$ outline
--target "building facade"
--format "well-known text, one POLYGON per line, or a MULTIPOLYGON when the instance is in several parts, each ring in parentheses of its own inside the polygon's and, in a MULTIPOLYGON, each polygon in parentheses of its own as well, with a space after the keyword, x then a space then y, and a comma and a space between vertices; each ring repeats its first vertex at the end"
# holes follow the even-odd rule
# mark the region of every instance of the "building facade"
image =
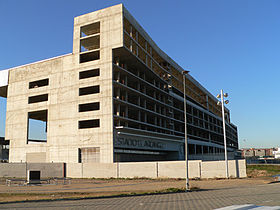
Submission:
MULTIPOLYGON (((174 160, 184 159, 184 126, 183 81, 182 68, 159 48, 123 5, 118 5, 110 7, 74 18, 73 53, 1 71, 3 82, 0 81, 0 95, 7 98, 6 125, 6 134, 5 138, 10 140, 9 162, 64 162, 68 163, 87 162, 98 162, 107 163, 129 161, 174 160), (44 130, 45 138, 33 138, 31 128, 33 121, 40 121, 44 130)), ((186 75, 187 121, 189 148, 189 154, 191 159, 201 158, 209 156, 222 156, 224 150, 221 109, 217 104, 217 99, 203 87, 191 75, 186 75)), ((226 109, 226 123, 228 151, 233 152, 238 149, 237 127, 230 122, 230 110, 226 109)))
POLYGON ((251 158, 256 157, 254 158, 263 157, 270 157, 274 156, 274 151, 276 151, 276 149, 274 148, 246 148, 248 149, 244 149, 240 150, 242 151, 242 157, 245 158, 251 158))

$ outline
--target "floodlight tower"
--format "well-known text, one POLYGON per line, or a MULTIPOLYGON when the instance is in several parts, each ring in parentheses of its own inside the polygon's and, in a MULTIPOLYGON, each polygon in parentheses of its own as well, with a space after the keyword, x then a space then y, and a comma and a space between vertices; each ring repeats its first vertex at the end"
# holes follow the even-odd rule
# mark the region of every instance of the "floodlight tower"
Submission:
POLYGON ((221 98, 221 101, 217 101, 219 102, 217 104, 222 106, 222 112, 223 126, 224 142, 225 157, 226 171, 226 178, 229 178, 228 167, 227 149, 226 132, 225 118, 224 103, 227 104, 229 103, 229 100, 225 100, 224 102, 224 97, 228 97, 228 94, 227 93, 223 93, 223 91, 221 88, 221 93, 217 95, 217 98, 221 98))
POLYGON ((185 123, 184 121, 185 129, 185 154, 186 170, 186 192, 190 191, 189 182, 188 164, 188 147, 187 130, 187 111, 186 94, 186 75, 190 72, 186 70, 185 70, 183 71, 182 72, 183 79, 184 97, 184 115, 185 123))

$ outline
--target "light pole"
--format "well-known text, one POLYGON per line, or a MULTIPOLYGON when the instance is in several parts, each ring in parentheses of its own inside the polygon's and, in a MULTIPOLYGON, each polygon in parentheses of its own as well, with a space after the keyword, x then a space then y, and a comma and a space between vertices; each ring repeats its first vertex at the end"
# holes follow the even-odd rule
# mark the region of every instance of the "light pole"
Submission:
POLYGON ((229 178, 228 167, 227 149, 226 132, 225 118, 224 103, 228 104, 229 102, 228 100, 224 101, 224 97, 228 97, 228 94, 227 93, 223 93, 223 91, 221 88, 221 93, 217 95, 217 98, 221 98, 221 100, 220 102, 219 100, 217 104, 222 106, 222 112, 223 126, 224 142, 225 157, 226 171, 226 178, 229 178))
POLYGON ((185 127, 185 153, 186 169, 186 192, 190 191, 189 182, 188 163, 188 148, 187 131, 187 114, 186 116, 187 111, 186 96, 186 74, 190 73, 188 72, 190 71, 184 70, 183 72, 182 70, 183 80, 184 96, 184 111, 185 127))

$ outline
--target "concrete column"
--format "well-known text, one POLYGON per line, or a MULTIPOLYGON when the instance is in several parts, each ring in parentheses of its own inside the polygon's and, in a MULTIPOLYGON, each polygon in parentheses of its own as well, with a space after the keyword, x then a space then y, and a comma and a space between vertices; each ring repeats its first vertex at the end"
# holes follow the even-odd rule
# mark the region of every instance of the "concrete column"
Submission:
MULTIPOLYGON (((191 105, 191 116, 193 116, 193 107, 191 105)), ((191 123, 193 123, 193 117, 191 117, 191 123)))
POLYGON ((208 95, 206 95, 206 103, 207 109, 209 112, 209 106, 208 95))
MULTIPOLYGON (((138 44, 138 30, 136 33, 136 41, 138 44)), ((136 45, 136 53, 138 57, 138 45, 136 45)))
POLYGON ((118 104, 117 107, 117 115, 120 116, 120 104, 118 104))
POLYGON ((120 82, 120 72, 118 72, 117 75, 117 82, 120 82))
POLYGON ((128 106, 125 106, 125 117, 128 117, 128 106))
POLYGON ((120 63, 119 58, 120 57, 116 57, 116 65, 120 66, 119 65, 120 63))
POLYGON ((130 26, 130 35, 132 38, 132 26, 130 26))
POLYGON ((125 82, 124 80, 126 86, 127 84, 127 75, 125 75, 125 82))
POLYGON ((141 121, 141 111, 138 111, 138 120, 141 121))
POLYGON ((117 91, 117 97, 116 98, 120 99, 120 88, 118 88, 117 91))
POLYGON ((131 39, 130 41, 130 50, 132 53, 132 45, 133 41, 131 39))
POLYGON ((144 122, 147 123, 147 113, 145 111, 144 116, 144 122))
MULTIPOLYGON (((147 66, 148 62, 148 56, 146 52, 145 54, 145 63, 147 66)), ((145 41, 145 49, 147 53, 147 41, 145 41)))
MULTIPOLYGON (((152 48, 150 46, 150 54, 152 58, 152 48)), ((150 64, 152 70, 152 59, 150 60, 151 64, 150 62, 151 66, 150 64)))

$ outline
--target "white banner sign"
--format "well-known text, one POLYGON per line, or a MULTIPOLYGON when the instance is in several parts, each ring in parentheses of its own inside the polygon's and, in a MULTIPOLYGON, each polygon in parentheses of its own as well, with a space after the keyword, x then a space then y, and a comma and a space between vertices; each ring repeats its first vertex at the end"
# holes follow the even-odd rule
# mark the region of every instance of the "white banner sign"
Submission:
POLYGON ((0 87, 3 86, 7 86, 8 84, 8 80, 9 70, 1 70, 0 73, 0 87))

